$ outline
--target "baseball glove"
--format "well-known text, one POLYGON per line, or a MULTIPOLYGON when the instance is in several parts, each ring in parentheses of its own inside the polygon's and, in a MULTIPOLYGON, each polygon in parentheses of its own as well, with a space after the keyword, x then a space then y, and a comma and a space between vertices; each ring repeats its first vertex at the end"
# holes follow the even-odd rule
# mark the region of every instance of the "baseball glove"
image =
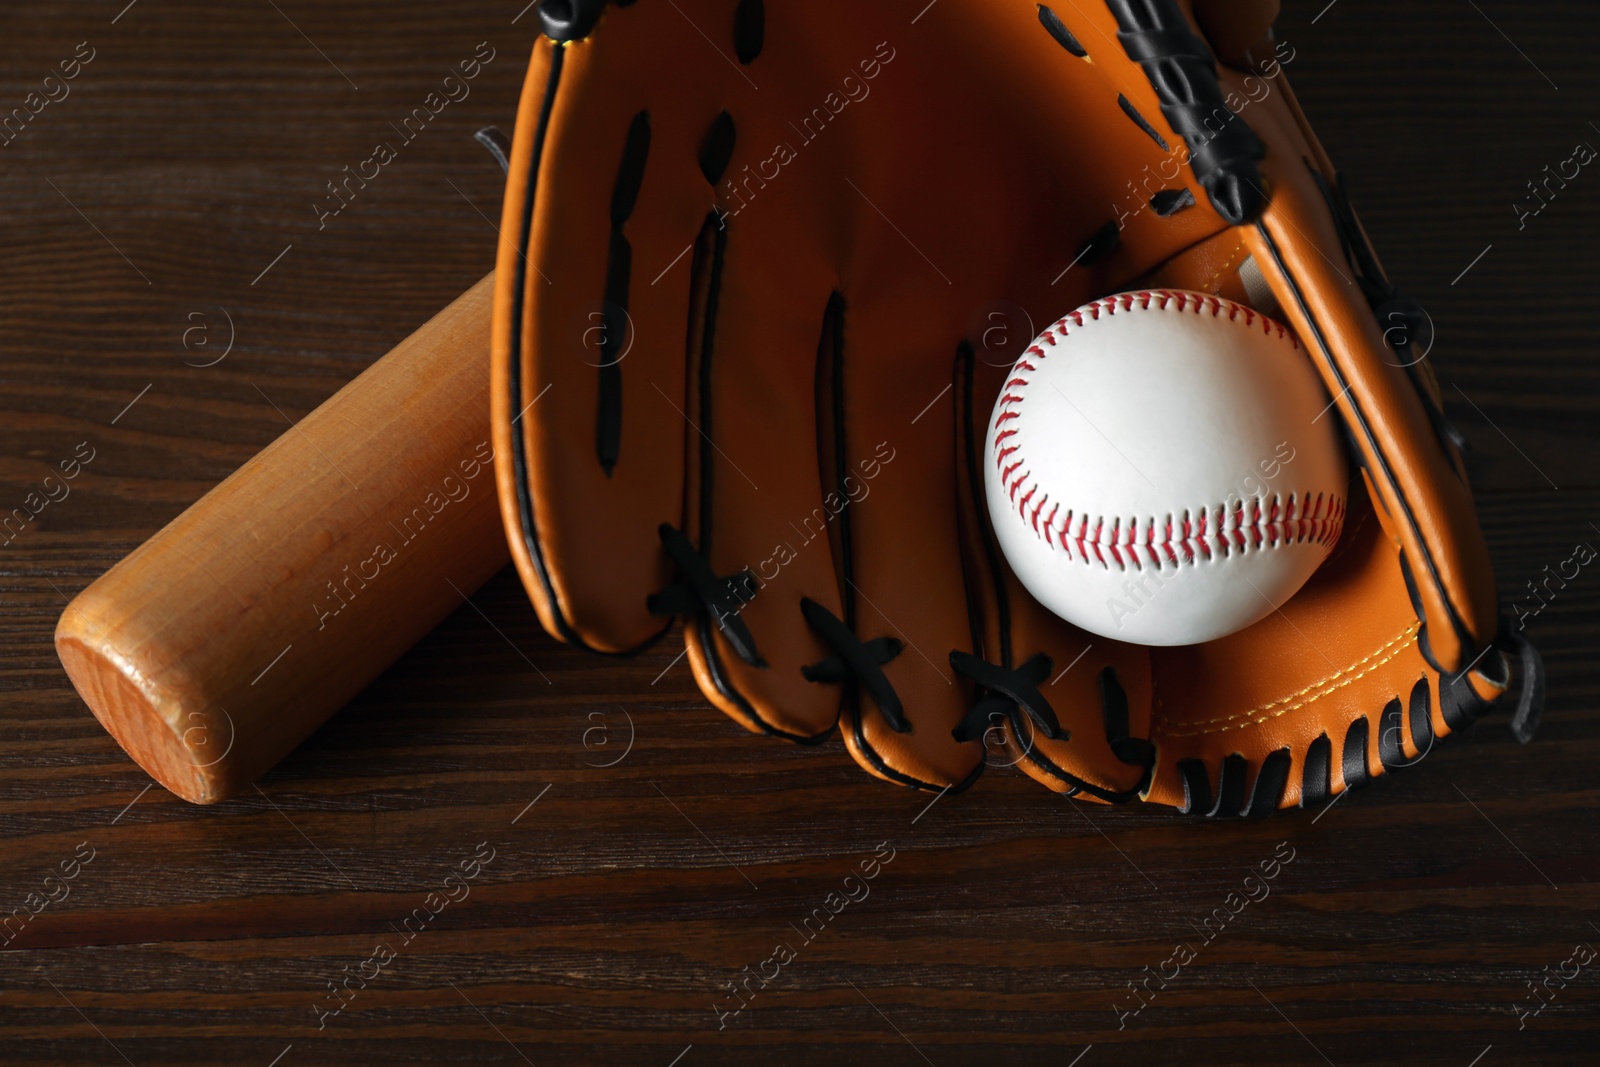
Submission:
POLYGON ((986 766, 986 739, 1052 790, 1108 802, 1142 798, 1201 814, 1252 814, 1318 802, 1425 755, 1437 739, 1464 728, 1522 678, 1512 730, 1526 740, 1539 716, 1542 671, 1535 651, 1498 622, 1495 589, 1459 453, 1417 335, 1426 317, 1390 285, 1286 82, 1294 48, 1270 33, 1276 3, 1221 0, 771 2, 759 0, 545 0, 511 153, 495 298, 493 419, 499 493, 514 560, 549 633, 599 653, 625 655, 653 643, 681 616, 692 671, 710 701, 748 729, 811 744, 840 729, 852 757, 878 778, 935 791, 965 788, 986 766), (984 504, 983 435, 1011 363, 1041 324, 1107 295, 1159 289, 1212 293, 1287 322, 1322 376, 1358 469, 1340 542, 1312 581, 1279 611, 1244 631, 1204 645, 1154 649, 1090 636, 1045 611, 1024 591, 996 551, 984 504))

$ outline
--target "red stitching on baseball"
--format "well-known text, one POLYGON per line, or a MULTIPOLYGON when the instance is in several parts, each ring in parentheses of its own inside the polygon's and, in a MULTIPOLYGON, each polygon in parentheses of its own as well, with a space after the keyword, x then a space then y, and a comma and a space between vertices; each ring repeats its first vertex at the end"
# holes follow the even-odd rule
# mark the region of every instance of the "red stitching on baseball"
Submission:
POLYGON ((1045 518, 1045 527, 1044 536, 1048 544, 1050 542, 1051 528, 1056 515, 1060 509, 1060 505, 1057 501, 1052 507, 1050 514, 1045 518))
MULTIPOLYGON (((1166 568, 1293 544, 1319 544, 1330 550, 1341 534, 1345 511, 1344 501, 1329 494, 1304 494, 1285 497, 1274 494, 1263 509, 1263 498, 1252 498, 1248 509, 1241 503, 1185 511, 1180 525, 1171 514, 1164 519, 1115 516, 1089 516, 1069 510, 1059 523, 1055 519, 1057 508, 1046 519, 1042 536, 1048 546, 1065 550, 1070 558, 1110 567, 1106 552, 1119 569, 1166 568)), ((1033 516, 1036 531, 1038 509, 1033 516)))
POLYGON ((1031 517, 1031 522, 1034 529, 1035 533, 1039 533, 1039 514, 1045 504, 1049 502, 1049 495, 1045 494, 1034 507, 1031 517))

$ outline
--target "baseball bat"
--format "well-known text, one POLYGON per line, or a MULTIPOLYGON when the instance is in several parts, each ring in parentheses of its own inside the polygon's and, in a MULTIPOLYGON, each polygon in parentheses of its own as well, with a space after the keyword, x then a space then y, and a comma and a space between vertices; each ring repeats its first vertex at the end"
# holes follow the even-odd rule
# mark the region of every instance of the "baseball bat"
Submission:
POLYGON ((79 594, 64 611, 54 635, 58 654, 73 683, 96 717, 137 763, 171 792, 194 803, 215 803, 251 785, 510 560, 497 506, 488 421, 492 274, 483 279, 79 594))

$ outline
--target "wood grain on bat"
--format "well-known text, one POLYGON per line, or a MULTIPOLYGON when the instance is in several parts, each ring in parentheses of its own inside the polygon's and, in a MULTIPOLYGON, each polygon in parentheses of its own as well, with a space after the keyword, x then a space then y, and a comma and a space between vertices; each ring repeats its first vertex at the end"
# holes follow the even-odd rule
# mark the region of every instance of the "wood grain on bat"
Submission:
POLYGON ((67 607, 56 629, 56 649, 75 686, 106 729, 158 782, 190 802, 214 802, 239 791, 271 767, 502 567, 508 558, 497 509, 487 417, 491 275, 482 280, 86 589, 67 607))

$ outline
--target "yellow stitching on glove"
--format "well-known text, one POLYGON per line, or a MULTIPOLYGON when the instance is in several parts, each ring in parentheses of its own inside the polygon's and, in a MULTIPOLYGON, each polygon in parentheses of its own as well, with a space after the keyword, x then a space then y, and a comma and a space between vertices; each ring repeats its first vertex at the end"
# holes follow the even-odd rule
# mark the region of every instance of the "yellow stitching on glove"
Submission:
POLYGON ((1241 261, 1246 250, 1245 244, 1241 241, 1217 271, 1200 287, 1200 291, 1215 294, 1212 286, 1216 285, 1220 288, 1220 283, 1224 276, 1241 261))
POLYGON ((1180 731, 1160 730, 1160 736, 1171 738, 1202 736, 1246 725, 1233 721, 1243 719, 1257 725, 1300 709, 1351 684, 1395 658, 1414 642, 1422 624, 1414 621, 1407 629, 1363 659, 1342 670, 1317 681, 1299 691, 1250 711, 1204 720, 1191 724, 1193 728, 1180 731), (1252 718, 1278 706, 1293 701, 1325 686, 1326 689, 1257 719, 1252 718), (1328 684, 1346 674, 1352 675, 1337 684, 1328 684), (1370 664, 1356 673, 1364 664, 1370 664))

